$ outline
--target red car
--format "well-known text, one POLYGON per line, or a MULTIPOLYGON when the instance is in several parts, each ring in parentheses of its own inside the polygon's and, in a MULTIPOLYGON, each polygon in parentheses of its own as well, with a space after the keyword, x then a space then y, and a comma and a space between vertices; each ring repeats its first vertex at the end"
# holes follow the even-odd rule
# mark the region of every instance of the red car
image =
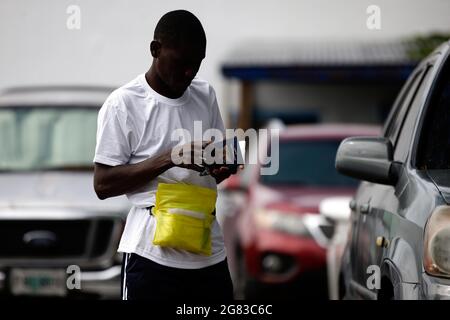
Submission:
POLYGON ((279 171, 274 175, 260 175, 260 164, 249 165, 236 177, 224 186, 225 193, 235 190, 238 185, 245 186, 245 197, 235 214, 226 216, 223 223, 224 236, 227 241, 227 247, 231 270, 235 282, 236 298, 300 298, 327 298, 326 259, 326 250, 327 244, 333 233, 333 228, 324 217, 318 214, 320 201, 325 198, 338 195, 349 196, 355 192, 358 181, 339 174, 335 169, 335 154, 342 139, 351 136, 373 136, 379 134, 379 128, 374 126, 360 125, 299 125, 286 127, 280 131, 279 158, 279 171))

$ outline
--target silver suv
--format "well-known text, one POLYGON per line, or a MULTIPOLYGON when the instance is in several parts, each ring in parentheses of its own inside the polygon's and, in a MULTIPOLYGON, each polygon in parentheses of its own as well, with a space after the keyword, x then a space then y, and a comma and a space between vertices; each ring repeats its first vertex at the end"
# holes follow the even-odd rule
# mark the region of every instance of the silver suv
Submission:
POLYGON ((98 200, 93 188, 93 162, 98 110, 112 89, 92 87, 33 87, 8 90, 0 94, 0 295, 87 297, 118 298, 120 294, 120 268, 121 257, 116 251, 129 207, 128 201, 122 196, 103 201, 98 200))
POLYGON ((378 299, 450 299, 450 89, 450 43, 446 42, 420 63, 413 72, 400 93, 387 120, 382 137, 359 137, 347 139, 341 143, 336 158, 336 167, 342 173, 363 180, 351 205, 351 227, 341 269, 341 295, 347 298, 378 299))

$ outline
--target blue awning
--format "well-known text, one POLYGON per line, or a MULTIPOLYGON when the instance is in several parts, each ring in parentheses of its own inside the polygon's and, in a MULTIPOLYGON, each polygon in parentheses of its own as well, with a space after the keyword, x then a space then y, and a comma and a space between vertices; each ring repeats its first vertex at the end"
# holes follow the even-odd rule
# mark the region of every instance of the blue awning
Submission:
POLYGON ((307 83, 362 83, 367 84, 390 83, 397 84, 405 81, 418 62, 409 56, 413 44, 409 42, 389 41, 391 42, 338 42, 290 43, 286 44, 280 43, 259 43, 246 44, 243 48, 238 48, 232 52, 222 65, 222 72, 225 77, 248 81, 272 80, 279 81, 293 81, 307 83))

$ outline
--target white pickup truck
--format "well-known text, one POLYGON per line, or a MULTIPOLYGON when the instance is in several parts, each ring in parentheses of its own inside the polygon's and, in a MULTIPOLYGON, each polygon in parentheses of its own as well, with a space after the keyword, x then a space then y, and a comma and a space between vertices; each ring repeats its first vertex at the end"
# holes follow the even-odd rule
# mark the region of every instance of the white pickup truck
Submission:
POLYGON ((98 110, 112 89, 97 87, 30 87, 10 89, 0 95, 0 295, 120 298, 120 285, 121 257, 116 251, 129 207, 128 201, 122 196, 102 201, 97 198, 93 188, 93 164, 98 110))

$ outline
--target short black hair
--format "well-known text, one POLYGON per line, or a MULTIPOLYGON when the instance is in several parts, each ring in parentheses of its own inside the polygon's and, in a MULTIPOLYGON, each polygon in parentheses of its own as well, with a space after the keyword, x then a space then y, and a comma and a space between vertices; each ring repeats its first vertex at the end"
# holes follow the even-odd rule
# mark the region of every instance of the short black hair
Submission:
POLYGON ((206 35, 202 25, 198 18, 190 12, 185 10, 174 10, 176 11, 171 11, 163 15, 157 24, 154 33, 154 39, 159 41, 166 46, 175 47, 182 44, 186 44, 190 43, 196 45, 200 45, 206 47, 206 35))

